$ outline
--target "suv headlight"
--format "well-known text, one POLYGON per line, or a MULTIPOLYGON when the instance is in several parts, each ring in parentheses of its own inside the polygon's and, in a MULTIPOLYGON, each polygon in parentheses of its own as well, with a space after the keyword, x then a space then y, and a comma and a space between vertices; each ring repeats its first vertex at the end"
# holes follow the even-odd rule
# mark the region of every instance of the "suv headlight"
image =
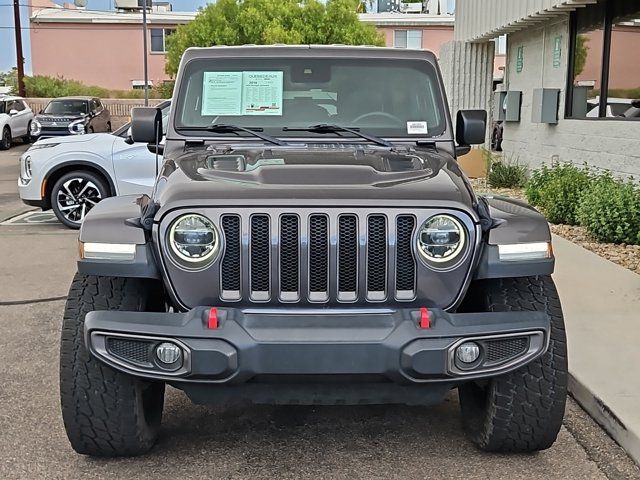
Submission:
POLYGON ((188 268, 201 268, 211 263, 218 252, 220 242, 218 233, 216 228, 208 218, 198 214, 188 214, 177 218, 169 229, 168 240, 171 251, 174 257, 179 263, 188 268))
POLYGON ((34 119, 31 123, 30 130, 30 134, 33 136, 39 136, 41 132, 42 128, 41 124, 40 123, 37 119, 34 119))
POLYGON ((85 132, 85 119, 79 119, 69 124, 68 128, 71 134, 84 134, 85 132))
POLYGON ((23 185, 27 185, 30 181, 32 177, 32 161, 30 156, 27 155, 20 158, 20 180, 23 185))
POLYGON ((452 266, 461 258, 461 254, 466 250, 467 240, 467 234, 465 228, 459 220, 452 216, 448 215, 436 215, 425 221, 418 233, 417 242, 417 248, 420 255, 426 263, 435 268, 448 268, 452 266))

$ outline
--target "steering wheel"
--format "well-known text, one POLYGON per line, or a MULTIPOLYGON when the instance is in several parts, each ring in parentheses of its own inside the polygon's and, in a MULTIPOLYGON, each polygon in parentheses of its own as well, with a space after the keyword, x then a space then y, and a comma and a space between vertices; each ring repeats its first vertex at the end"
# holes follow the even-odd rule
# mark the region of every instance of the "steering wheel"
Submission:
POLYGON ((399 126, 403 126, 403 122, 397 117, 393 115, 386 112, 380 111, 373 111, 375 112, 364 113, 351 121, 355 124, 370 117, 383 117, 391 120, 399 126))

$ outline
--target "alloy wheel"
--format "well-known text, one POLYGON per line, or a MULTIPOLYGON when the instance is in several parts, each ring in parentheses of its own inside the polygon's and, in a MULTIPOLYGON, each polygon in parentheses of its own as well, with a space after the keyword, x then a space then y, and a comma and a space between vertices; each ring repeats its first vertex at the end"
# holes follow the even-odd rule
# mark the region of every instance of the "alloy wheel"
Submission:
POLYGON ((56 200, 58 209, 67 220, 74 223, 82 223, 87 213, 103 198, 97 185, 90 180, 83 178, 72 178, 63 184, 56 195, 56 200))

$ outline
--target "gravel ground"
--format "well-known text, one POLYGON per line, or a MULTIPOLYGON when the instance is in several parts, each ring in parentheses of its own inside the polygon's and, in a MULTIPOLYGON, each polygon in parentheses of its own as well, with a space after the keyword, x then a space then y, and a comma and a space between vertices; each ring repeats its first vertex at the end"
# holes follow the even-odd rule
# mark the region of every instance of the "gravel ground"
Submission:
MULTIPOLYGON (((634 245, 603 243, 597 241, 589 235, 584 227, 579 226, 561 225, 551 224, 551 229, 553 233, 587 249, 608 260, 624 267, 639 275, 640 273, 640 246, 634 245)), ((523 189, 492 188, 487 184, 486 179, 471 179, 474 190, 481 195, 486 193, 516 198, 527 201, 523 189)))

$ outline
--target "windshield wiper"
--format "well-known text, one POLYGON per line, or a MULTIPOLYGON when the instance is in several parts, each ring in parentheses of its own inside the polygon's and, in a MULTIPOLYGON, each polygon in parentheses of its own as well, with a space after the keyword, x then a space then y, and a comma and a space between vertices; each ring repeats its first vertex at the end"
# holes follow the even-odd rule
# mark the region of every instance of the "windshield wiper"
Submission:
POLYGON ((235 125, 227 124, 211 124, 203 129, 212 132, 223 133, 227 132, 231 133, 244 132, 273 144, 281 146, 289 145, 283 141, 269 135, 259 132, 263 129, 255 128, 253 129, 235 125))
POLYGON ((285 127, 282 129, 285 131, 307 131, 317 133, 332 133, 347 132, 376 144, 390 148, 394 148, 393 144, 379 137, 362 132, 357 128, 346 127, 335 124, 316 124, 305 128, 285 127))

